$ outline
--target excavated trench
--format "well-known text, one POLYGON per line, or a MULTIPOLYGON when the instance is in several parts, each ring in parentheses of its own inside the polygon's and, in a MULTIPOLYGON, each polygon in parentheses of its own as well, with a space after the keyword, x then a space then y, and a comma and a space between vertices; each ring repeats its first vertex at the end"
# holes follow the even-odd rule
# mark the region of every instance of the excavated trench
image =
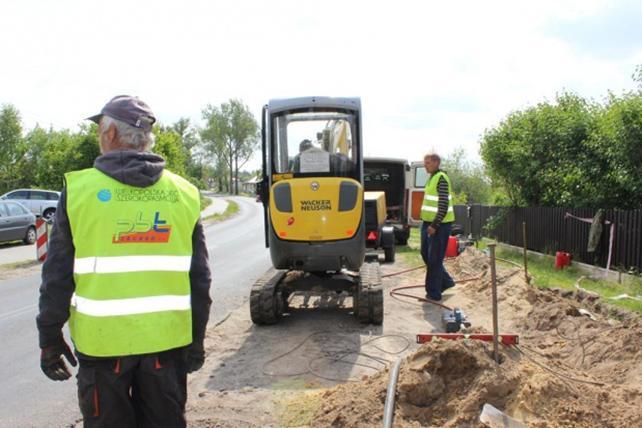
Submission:
MULTIPOLYGON (((587 299, 578 294, 536 289, 526 284, 518 268, 499 270, 500 317, 503 330, 520 333, 520 345, 516 347, 502 347, 502 364, 496 365, 492 358, 492 344, 474 341, 451 341, 437 340, 423 345, 402 362, 396 392, 394 427, 442 426, 446 427, 481 426, 479 415, 483 404, 488 403, 532 427, 570 426, 575 427, 607 427, 642 426, 642 325, 639 314, 618 312, 620 320, 607 316, 611 312, 594 299, 587 299), (580 309, 588 310, 594 319, 582 314, 580 309)), ((312 426, 363 427, 381 424, 388 377, 387 369, 357 383, 340 385, 324 393, 322 403, 314 416, 312 426)), ((490 313, 490 277, 486 275, 460 291, 471 301, 472 317, 479 322, 473 327, 476 332, 489 331, 487 319, 490 313)), ((487 258, 473 249, 468 251, 448 265, 455 278, 486 270, 487 258)))

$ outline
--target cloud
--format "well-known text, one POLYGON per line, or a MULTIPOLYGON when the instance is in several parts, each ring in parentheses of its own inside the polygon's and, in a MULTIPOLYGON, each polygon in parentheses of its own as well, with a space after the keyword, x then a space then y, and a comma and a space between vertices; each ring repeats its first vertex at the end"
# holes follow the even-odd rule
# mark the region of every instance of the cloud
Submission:
POLYGON ((609 60, 625 59, 640 51, 642 43, 642 3, 635 1, 611 2, 602 9, 591 15, 568 19, 553 19, 544 29, 544 33, 550 36, 562 40, 570 45, 572 49, 584 55, 609 60))
POLYGON ((612 7, 605 1, 560 0, 526 3, 509 1, 465 2, 386 1, 352 2, 329 0, 319 3, 292 1, 138 1, 115 0, 108 4, 76 0, 8 2, 0 16, 0 38, 11 42, 3 44, 3 66, 0 70, 0 103, 11 102, 18 107, 28 128, 36 124, 71 129, 118 93, 138 95, 151 106, 162 123, 172 123, 184 116, 199 124, 202 110, 207 104, 219 104, 231 98, 241 98, 258 118, 262 107, 269 99, 315 95, 362 97, 365 152, 379 156, 399 155, 410 159, 421 158, 426 143, 443 145, 445 154, 460 146, 471 156, 477 156, 479 136, 512 111, 554 97, 556 92, 567 89, 589 97, 600 97, 610 89, 617 91, 632 87, 630 76, 636 64, 642 62, 642 51, 634 51, 640 30, 634 30, 621 55, 612 56, 600 53, 602 49, 620 50, 607 36, 600 39, 604 46, 592 52, 590 39, 572 38, 606 19, 605 29, 621 21, 629 28, 624 6, 612 7))

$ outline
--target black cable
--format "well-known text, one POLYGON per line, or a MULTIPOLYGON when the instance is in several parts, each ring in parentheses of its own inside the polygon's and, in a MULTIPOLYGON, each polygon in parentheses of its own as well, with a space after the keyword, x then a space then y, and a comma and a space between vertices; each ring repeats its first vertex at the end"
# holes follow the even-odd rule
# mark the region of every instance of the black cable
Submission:
POLYGON ((561 321, 555 328, 558 335, 562 338, 568 341, 573 341, 577 340, 578 341, 582 351, 582 355, 580 365, 581 368, 584 364, 586 353, 585 343, 582 341, 582 337, 580 331, 580 326, 572 320, 567 318, 561 321), (559 327, 563 322, 567 322, 574 326, 577 338, 567 338, 560 332, 559 327))
MULTIPOLYGON (((363 356, 384 365, 391 362, 383 358, 370 355, 356 349, 372 344, 376 349, 382 352, 393 355, 402 353, 410 347, 411 341, 404 336, 394 334, 378 336, 361 343, 353 342, 355 349, 331 351, 327 351, 326 355, 308 359, 307 364, 307 370, 294 373, 279 373, 269 372, 265 369, 268 365, 286 356, 291 354, 303 346, 309 340, 316 335, 329 334, 333 334, 333 341, 336 341, 336 332, 328 331, 319 331, 308 335, 305 339, 295 346, 287 351, 265 362, 262 367, 262 374, 269 376, 279 376, 288 377, 304 375, 309 373, 320 378, 333 381, 346 381, 343 378, 337 379, 322 375, 313 367, 313 363, 318 360, 325 359, 340 363, 356 365, 376 370, 380 368, 356 362, 349 362, 342 360, 348 355, 354 354, 363 356), (388 351, 372 343, 383 338, 391 338, 391 337, 403 339, 406 343, 399 351, 388 351)), ((350 381, 356 381, 353 379, 347 379, 350 381)))
POLYGON ((537 361, 531 356, 526 353, 517 345, 510 346, 514 348, 532 362, 545 370, 558 377, 566 379, 571 381, 599 386, 604 386, 604 383, 586 380, 578 379, 567 375, 562 373, 557 372, 553 370, 544 364, 537 361))

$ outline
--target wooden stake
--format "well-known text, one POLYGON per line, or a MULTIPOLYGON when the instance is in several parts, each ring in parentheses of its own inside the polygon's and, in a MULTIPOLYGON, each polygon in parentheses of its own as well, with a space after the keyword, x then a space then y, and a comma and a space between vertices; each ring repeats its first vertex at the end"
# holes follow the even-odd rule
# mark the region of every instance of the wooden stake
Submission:
POLYGON ((493 326, 493 350, 494 357, 496 364, 499 364, 499 353, 498 346, 499 348, 498 318, 497 295, 497 288, 496 265, 495 250, 496 244, 488 244, 490 251, 490 264, 491 270, 492 292, 492 304, 493 326))
POLYGON ((523 251, 524 265, 525 277, 526 283, 530 285, 530 278, 528 274, 527 250, 527 233, 526 222, 523 222, 522 226, 523 232, 523 251))

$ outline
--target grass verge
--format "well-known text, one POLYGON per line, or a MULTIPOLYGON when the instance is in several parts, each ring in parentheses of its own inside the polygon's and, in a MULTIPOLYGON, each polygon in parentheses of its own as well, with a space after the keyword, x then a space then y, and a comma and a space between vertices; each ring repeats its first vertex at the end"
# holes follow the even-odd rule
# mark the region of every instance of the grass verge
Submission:
POLYGON ((24 269, 32 267, 41 263, 37 260, 25 260, 23 261, 22 261, 10 263, 0 265, 0 270, 5 270, 24 269))
MULTIPOLYGON (((624 294, 631 296, 642 295, 642 278, 637 278, 624 280, 621 284, 617 282, 603 279, 591 278, 580 269, 572 265, 563 269, 554 269, 555 257, 546 255, 538 256, 528 254, 527 258, 529 275, 534 277, 533 284, 540 287, 549 288, 574 289, 579 280, 579 286, 589 291, 599 294, 606 303, 633 311, 642 312, 642 302, 630 299, 614 300, 609 298, 624 294)), ((496 252, 496 256, 523 265, 523 253, 519 250, 498 246, 496 252)), ((484 239, 479 243, 479 249, 485 249, 490 240, 484 239)))
POLYGON ((396 249, 396 256, 401 258, 404 262, 411 266, 418 266, 424 264, 420 252, 420 242, 419 229, 412 227, 410 233, 407 246, 398 246, 396 249))
MULTIPOLYGON (((573 265, 562 270, 554 268, 554 257, 529 255, 527 259, 529 275, 533 276, 533 284, 539 287, 548 288, 575 289, 575 284, 579 281, 579 286, 589 291, 599 294, 606 303, 633 311, 642 312, 642 302, 630 299, 614 300, 609 298, 624 294, 635 296, 642 295, 642 278, 627 279, 621 284, 617 282, 601 279, 588 278, 586 274, 573 265)), ((423 263, 419 250, 420 246, 419 230, 412 227, 408 246, 397 247, 397 255, 410 266, 417 266, 423 263)), ((498 246, 496 252, 497 257, 523 265, 523 252, 509 248, 498 246)), ((478 243, 478 249, 482 250, 486 249, 487 244, 494 241, 485 238, 478 243)), ((514 265, 498 261, 498 264, 509 267, 514 265)))
POLYGON ((202 211, 206 208, 213 203, 212 199, 208 197, 203 196, 203 194, 199 194, 200 198, 200 203, 201 211, 202 211))
POLYGON ((230 200, 226 200, 228 204, 225 211, 222 213, 216 213, 212 215, 205 217, 204 221, 208 223, 215 223, 227 219, 231 217, 239 212, 239 205, 235 202, 230 200))
POLYGON ((38 260, 25 260, 17 262, 9 263, 0 265, 0 280, 2 280, 37 272, 40 268, 41 264, 38 260))

